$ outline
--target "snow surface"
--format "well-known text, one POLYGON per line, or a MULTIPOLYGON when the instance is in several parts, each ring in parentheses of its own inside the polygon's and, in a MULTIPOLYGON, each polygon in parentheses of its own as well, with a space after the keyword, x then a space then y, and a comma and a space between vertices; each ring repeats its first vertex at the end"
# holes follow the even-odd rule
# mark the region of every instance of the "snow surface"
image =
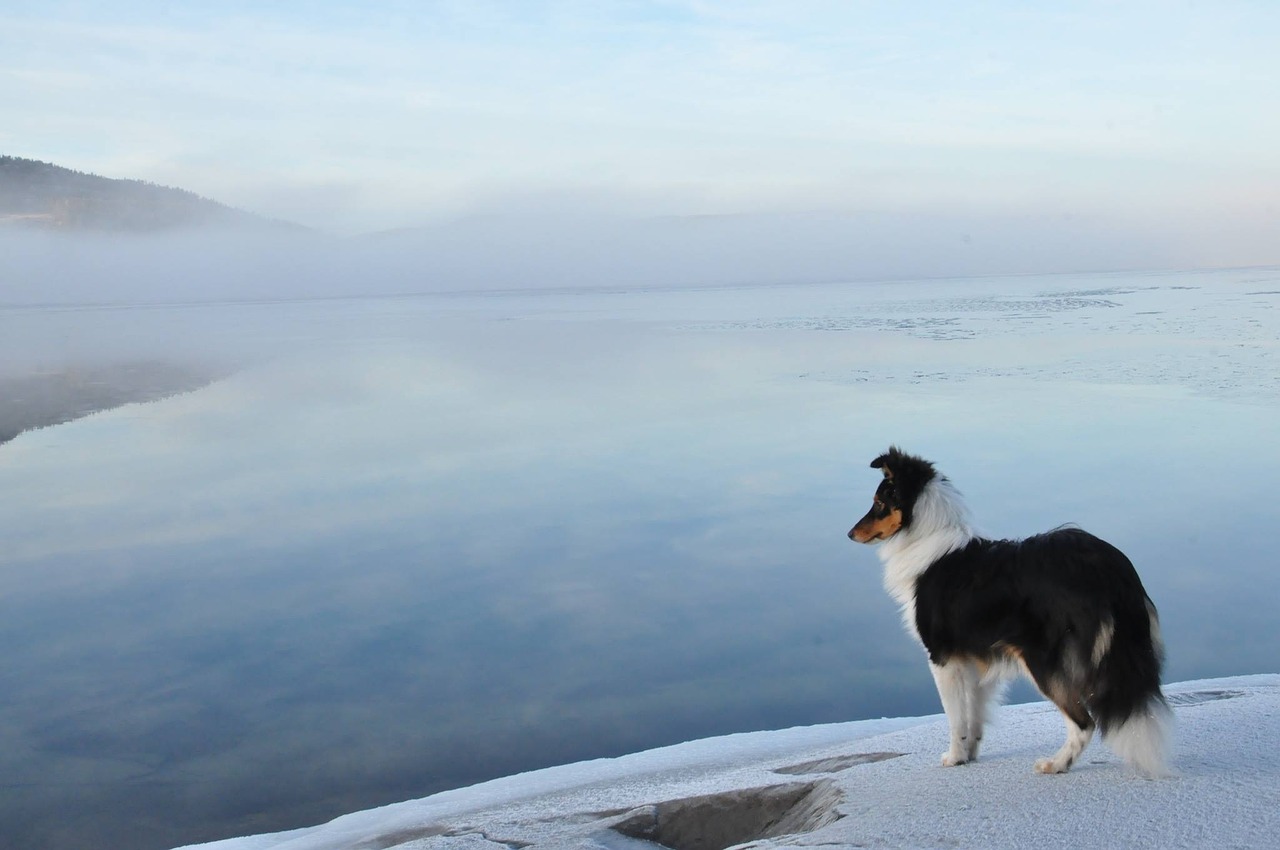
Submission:
POLYGON ((1057 749, 1064 730, 1057 710, 1045 702, 1007 707, 999 710, 978 763, 945 770, 938 765, 948 737, 943 716, 874 720, 726 736, 625 756, 541 770, 346 816, 321 826, 199 845, 207 850, 327 850, 398 847, 407 850, 493 848, 651 848, 661 845, 625 836, 611 827, 623 822, 657 823, 663 819, 695 832, 714 818, 740 827, 767 802, 764 787, 813 785, 800 820, 817 829, 783 835, 746 836, 735 847, 1039 848, 1253 848, 1280 847, 1280 674, 1190 681, 1165 688, 1176 717, 1173 779, 1140 779, 1096 739, 1070 774, 1046 777, 1032 772, 1032 761, 1057 749))

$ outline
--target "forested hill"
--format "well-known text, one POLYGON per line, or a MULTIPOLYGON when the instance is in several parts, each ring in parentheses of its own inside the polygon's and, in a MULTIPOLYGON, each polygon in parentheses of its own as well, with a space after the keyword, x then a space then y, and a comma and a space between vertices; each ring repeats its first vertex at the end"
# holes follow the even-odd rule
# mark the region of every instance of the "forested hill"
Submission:
POLYGON ((9 156, 0 156, 0 228, 24 226, 73 231, 122 231, 145 232, 198 227, 245 229, 297 228, 298 226, 266 219, 225 205, 185 190, 161 186, 139 180, 115 179, 80 172, 48 163, 9 156))

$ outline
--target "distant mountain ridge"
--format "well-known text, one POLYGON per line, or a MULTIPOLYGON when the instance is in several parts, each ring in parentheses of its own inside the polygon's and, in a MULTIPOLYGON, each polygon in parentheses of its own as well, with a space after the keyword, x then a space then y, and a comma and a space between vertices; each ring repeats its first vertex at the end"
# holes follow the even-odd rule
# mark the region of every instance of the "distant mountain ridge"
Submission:
POLYGON ((109 178, 81 172, 44 162, 10 156, 0 156, 0 227, 32 227, 55 230, 152 232, 185 228, 266 229, 305 229, 298 225, 264 218, 223 204, 183 189, 162 186, 139 180, 109 178))

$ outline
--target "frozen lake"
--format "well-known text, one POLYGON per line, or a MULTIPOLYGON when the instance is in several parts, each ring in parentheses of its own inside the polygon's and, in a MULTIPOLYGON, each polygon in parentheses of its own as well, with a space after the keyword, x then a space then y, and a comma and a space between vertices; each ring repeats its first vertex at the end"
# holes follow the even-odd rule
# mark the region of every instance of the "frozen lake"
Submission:
POLYGON ((1074 521, 1127 551, 1162 613, 1171 681, 1273 671, 1280 641, 1274 625, 1276 486, 1280 473, 1280 269, 679 290, 555 291, 162 307, 0 309, 0 362, 15 370, 58 357, 168 358, 212 363, 233 374, 196 392, 27 433, 0 447, 0 643, 5 655, 0 723, 0 845, 146 849, 285 828, 514 772, 730 732, 939 711, 928 670, 882 589, 875 551, 846 540, 879 478, 866 464, 891 442, 935 460, 968 497, 980 525, 993 536, 1021 536, 1074 521))

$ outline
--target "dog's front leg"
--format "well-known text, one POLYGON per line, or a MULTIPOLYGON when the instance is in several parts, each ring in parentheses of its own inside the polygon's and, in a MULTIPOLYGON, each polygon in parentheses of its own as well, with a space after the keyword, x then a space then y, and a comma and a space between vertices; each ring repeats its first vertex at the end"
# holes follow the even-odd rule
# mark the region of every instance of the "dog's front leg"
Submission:
POLYGON ((942 664, 931 663, 930 666, 948 722, 950 733, 950 747, 941 760, 943 766, 953 766, 967 763, 977 748, 970 746, 969 736, 972 729, 970 713, 973 703, 972 695, 968 691, 976 682, 970 681, 973 677, 969 665, 959 661, 952 660, 942 664))

